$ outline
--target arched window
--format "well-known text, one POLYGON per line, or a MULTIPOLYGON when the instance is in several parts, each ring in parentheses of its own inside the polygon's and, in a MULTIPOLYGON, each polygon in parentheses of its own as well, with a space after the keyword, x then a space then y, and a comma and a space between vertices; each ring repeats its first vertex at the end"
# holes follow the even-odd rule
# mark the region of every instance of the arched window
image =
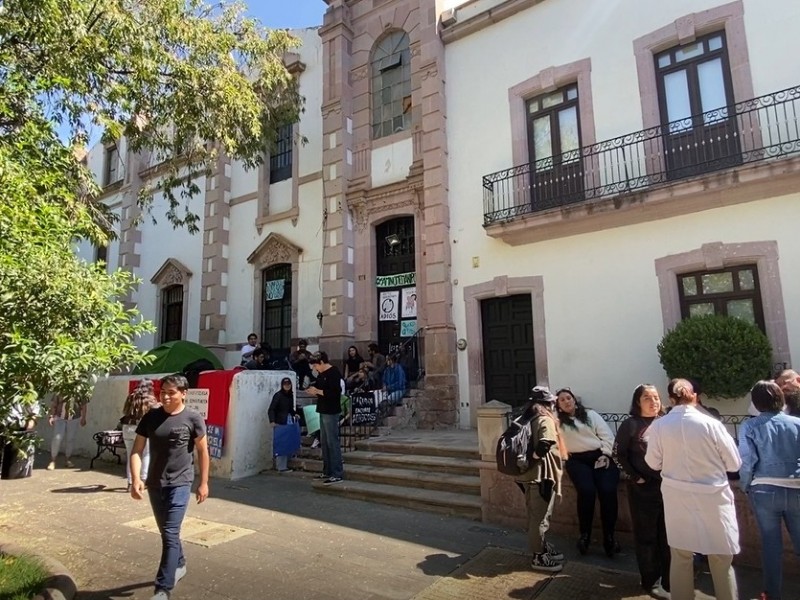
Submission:
POLYGON ((183 323, 183 308, 184 290, 183 285, 178 284, 170 286, 162 290, 161 325, 160 331, 162 344, 163 343, 182 339, 183 323))
POLYGON ((411 124, 411 66, 408 34, 403 31, 394 31, 382 38, 374 48, 371 66, 372 100, 372 124, 373 140, 401 131, 408 130, 411 124))

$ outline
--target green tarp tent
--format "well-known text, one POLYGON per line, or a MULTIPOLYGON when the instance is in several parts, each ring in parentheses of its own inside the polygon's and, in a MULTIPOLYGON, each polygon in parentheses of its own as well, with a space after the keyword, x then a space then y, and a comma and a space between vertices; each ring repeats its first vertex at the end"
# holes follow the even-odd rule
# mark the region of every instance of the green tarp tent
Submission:
POLYGON ((145 354, 154 357, 153 361, 147 364, 140 364, 133 370, 133 374, 146 374, 177 373, 182 371, 188 364, 201 359, 206 359, 212 363, 215 369, 223 369, 223 366, 217 357, 208 349, 194 342, 181 340, 164 343, 145 354))

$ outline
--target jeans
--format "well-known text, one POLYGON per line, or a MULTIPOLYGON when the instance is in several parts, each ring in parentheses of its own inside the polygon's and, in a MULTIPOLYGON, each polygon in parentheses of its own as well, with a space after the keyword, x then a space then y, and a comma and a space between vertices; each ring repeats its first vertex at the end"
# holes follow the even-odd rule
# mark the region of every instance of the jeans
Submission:
POLYGON ((782 583, 782 567, 783 551, 781 522, 785 523, 791 539, 795 554, 800 554, 800 488, 788 488, 771 485, 760 485, 750 486, 748 493, 755 515, 761 538, 761 546, 763 582, 763 589, 770 600, 780 600, 782 583))
POLYGON ((289 456, 285 455, 276 455, 275 458, 276 469, 279 471, 284 471, 288 469, 288 464, 289 456))
POLYGON ((320 414, 320 438, 323 462, 323 474, 329 477, 343 478, 343 465, 340 445, 339 428, 340 414, 320 414))
POLYGON ((62 439, 65 439, 65 456, 68 460, 72 456, 72 452, 74 444, 74 439, 80 424, 80 419, 66 419, 56 418, 53 427, 54 427, 53 436, 51 442, 51 459, 55 460, 59 453, 61 445, 62 439))
POLYGON ((576 489, 578 497, 577 508, 579 523, 580 535, 591 536, 595 502, 596 497, 599 497, 602 526, 604 538, 614 535, 618 511, 617 488, 619 480, 619 471, 612 461, 607 468, 594 469, 594 463, 601 453, 597 452, 572 453, 565 466, 567 472, 576 489))
MULTIPOLYGON (((694 583, 694 555, 693 551, 671 548, 670 582, 671 586, 670 592, 672 600, 694 600, 695 596, 694 583)), ((732 565, 732 555, 708 554, 709 569, 711 573, 716 600, 739 600, 736 578, 732 565)))
POLYGON ((642 587, 648 591, 656 585, 660 578, 662 587, 667 591, 671 590, 669 574, 671 558, 666 533, 663 501, 658 481, 649 481, 640 485, 631 481, 628 486, 628 495, 635 545, 635 549, 642 587))
POLYGON ((185 560, 180 539, 180 531, 191 495, 191 486, 185 485, 174 487, 152 488, 147 489, 154 516, 161 535, 162 545, 162 552, 158 570, 155 581, 155 588, 171 591, 175 584, 175 572, 177 568, 185 565, 185 560))
MULTIPOLYGON (((126 449, 127 456, 126 465, 127 479, 128 485, 132 483, 130 467, 130 458, 136 436, 136 425, 122 425, 123 439, 126 449)), ((150 459, 149 446, 149 441, 147 441, 141 455, 141 462, 140 477, 142 481, 146 481, 148 472, 150 459)))
POLYGON ((549 499, 544 499, 540 493, 539 483, 525 483, 524 487, 526 500, 528 541, 530 552, 535 555, 546 552, 546 535, 549 529, 556 497, 555 491, 551 491, 549 499))

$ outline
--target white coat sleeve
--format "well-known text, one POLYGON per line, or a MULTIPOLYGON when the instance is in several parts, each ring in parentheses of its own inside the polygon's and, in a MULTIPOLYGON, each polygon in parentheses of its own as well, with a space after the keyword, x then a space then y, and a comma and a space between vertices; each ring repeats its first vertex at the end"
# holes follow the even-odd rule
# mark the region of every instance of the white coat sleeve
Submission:
POLYGON ((662 442, 660 434, 660 429, 657 422, 654 422, 650 427, 648 433, 649 440, 648 441, 645 457, 645 462, 654 470, 658 471, 662 470, 663 464, 663 453, 662 442))
POLYGON ((725 466, 726 472, 738 472, 742 465, 742 461, 737 447, 733 437, 728 432, 726 428, 721 423, 715 422, 714 432, 716 445, 725 466))

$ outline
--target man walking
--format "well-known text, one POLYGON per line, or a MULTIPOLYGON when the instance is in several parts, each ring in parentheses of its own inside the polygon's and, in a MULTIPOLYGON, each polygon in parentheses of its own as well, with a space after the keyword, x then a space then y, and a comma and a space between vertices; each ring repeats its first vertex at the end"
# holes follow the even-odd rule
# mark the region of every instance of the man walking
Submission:
POLYGON ((308 388, 307 392, 317 397, 317 411, 320 415, 320 428, 323 465, 324 485, 330 485, 343 481, 343 466, 339 435, 339 423, 341 410, 342 378, 340 371, 329 363, 327 352, 316 352, 311 358, 309 362, 317 371, 315 385, 308 388))
POLYGON ((670 382, 673 392, 671 397, 676 406, 665 416, 655 420, 649 429, 649 439, 645 460, 652 469, 661 471, 666 530, 671 553, 670 582, 672 600, 691 600, 695 597, 693 578, 693 552, 707 555, 717 600, 738 600, 735 574, 731 565, 733 556, 739 552, 739 534, 733 495, 728 482, 727 472, 739 471, 741 460, 734 440, 720 422, 698 409, 697 395, 689 381, 679 378, 670 382))
POLYGON ((196 491, 197 503, 203 502, 208 495, 209 457, 205 423, 201 415, 193 410, 186 410, 185 401, 188 385, 187 379, 181 375, 170 375, 161 379, 160 398, 162 407, 151 410, 142 417, 136 429, 136 437, 130 458, 130 471, 132 475, 131 496, 138 501, 143 498, 146 483, 148 496, 162 540, 162 553, 155 581, 155 593, 150 600, 168 600, 175 584, 186 575, 186 564, 180 539, 180 532, 191 494, 191 487, 194 477, 193 452, 196 448, 200 475, 200 483, 196 491), (142 453, 148 439, 150 450, 150 465, 146 482, 140 479, 142 453))

